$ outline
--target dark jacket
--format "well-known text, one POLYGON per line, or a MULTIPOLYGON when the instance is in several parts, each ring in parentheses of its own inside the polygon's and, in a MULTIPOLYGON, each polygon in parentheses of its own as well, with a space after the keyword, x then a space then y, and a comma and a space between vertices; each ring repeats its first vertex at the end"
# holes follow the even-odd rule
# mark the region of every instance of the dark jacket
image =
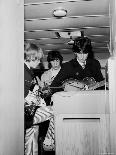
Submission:
MULTIPOLYGON (((85 68, 83 70, 81 66, 76 59, 72 59, 72 60, 63 64, 62 68, 59 73, 54 80, 51 85, 52 87, 61 86, 64 80, 65 81, 67 79, 71 79, 69 78, 80 80, 78 81, 82 81, 84 78, 88 77, 92 77, 97 81, 95 82, 99 82, 103 80, 104 79, 102 74, 101 71, 101 67, 99 61, 95 59, 87 59, 85 68)), ((59 90, 54 90, 54 92, 58 91, 59 90)))
POLYGON ((28 68, 26 64, 24 64, 24 98, 28 95, 29 91, 29 90, 33 90, 34 85, 33 84, 32 82, 33 78, 33 74, 32 70, 28 68))
MULTIPOLYGON (((33 71, 32 70, 28 68, 26 64, 24 64, 24 99, 28 94, 30 89, 32 91, 34 87, 34 84, 32 82, 33 78, 34 74, 33 76, 33 71)), ((30 116, 29 114, 29 117, 27 111, 28 113, 27 109, 28 110, 25 106, 25 113, 24 117, 25 119, 24 123, 25 129, 30 128, 32 126, 33 122, 33 116, 30 116)))

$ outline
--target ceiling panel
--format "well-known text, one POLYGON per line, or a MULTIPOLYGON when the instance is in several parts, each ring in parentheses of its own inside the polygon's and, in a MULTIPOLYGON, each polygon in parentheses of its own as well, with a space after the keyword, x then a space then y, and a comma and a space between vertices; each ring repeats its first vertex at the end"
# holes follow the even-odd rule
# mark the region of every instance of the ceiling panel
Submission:
POLYGON ((53 10, 55 10, 57 8, 63 8, 67 10, 67 16, 76 16, 93 15, 95 14, 99 15, 104 14, 108 14, 109 4, 108 6, 109 0, 99 0, 85 1, 81 0, 73 1, 52 1, 54 0, 45 1, 45 0, 41 2, 41 1, 38 0, 38 1, 34 3, 33 0, 29 2, 29 4, 25 2, 25 18, 28 19, 45 18, 51 18, 53 14, 53 10), (47 4, 44 2, 50 2, 52 3, 47 4), (36 5, 31 5, 34 4, 36 5))
POLYGON ((73 18, 75 19, 71 18, 67 18, 69 19, 65 18, 59 19, 60 20, 56 19, 42 20, 43 21, 37 20, 29 21, 25 21, 25 26, 28 32, 29 31, 37 30, 41 30, 60 29, 73 28, 90 27, 94 27, 105 26, 109 26, 109 18, 105 16, 101 16, 99 17, 89 17, 73 18), (72 24, 73 22, 73 26, 72 24))
POLYGON ((65 60, 67 58, 66 54, 67 55, 72 53, 72 45, 68 45, 69 38, 61 38, 57 37, 56 32, 63 31, 70 32, 80 30, 84 31, 84 35, 90 38, 92 42, 94 54, 99 53, 104 53, 104 59, 108 54, 109 56, 108 46, 110 38, 109 7, 109 1, 111 0, 61 0, 63 1, 57 0, 59 1, 53 0, 24 0, 24 10, 25 14, 24 27, 25 32, 24 33, 25 41, 29 41, 35 43, 43 48, 45 55, 47 55, 48 51, 51 50, 58 50, 65 56, 65 60), (66 17, 61 18, 57 18, 53 16, 53 10, 57 9, 58 8, 62 8, 67 10, 67 14, 66 17))

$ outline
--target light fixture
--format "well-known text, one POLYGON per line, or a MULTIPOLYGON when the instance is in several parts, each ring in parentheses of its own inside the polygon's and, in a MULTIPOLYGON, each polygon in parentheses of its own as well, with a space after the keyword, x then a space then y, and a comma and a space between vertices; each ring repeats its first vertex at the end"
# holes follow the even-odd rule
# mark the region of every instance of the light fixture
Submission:
POLYGON ((57 37, 61 38, 59 37, 64 38, 73 38, 71 39, 78 37, 79 36, 83 36, 84 32, 82 31, 78 31, 80 30, 76 31, 68 31, 70 32, 62 31, 56 32, 54 33, 58 36, 57 37))
POLYGON ((67 10, 60 8, 56 9, 53 11, 53 16, 55 17, 62 18, 60 17, 65 17, 67 14, 67 10))
POLYGON ((70 41, 68 41, 68 45, 73 45, 74 43, 74 39, 73 41, 72 37, 70 37, 70 41))
POLYGON ((82 36, 84 36, 84 31, 81 31, 77 30, 79 31, 75 31, 65 32, 66 31, 55 32, 55 34, 56 34, 58 38, 64 38, 71 39, 67 42, 69 45, 73 45, 74 43, 75 38, 82 36))

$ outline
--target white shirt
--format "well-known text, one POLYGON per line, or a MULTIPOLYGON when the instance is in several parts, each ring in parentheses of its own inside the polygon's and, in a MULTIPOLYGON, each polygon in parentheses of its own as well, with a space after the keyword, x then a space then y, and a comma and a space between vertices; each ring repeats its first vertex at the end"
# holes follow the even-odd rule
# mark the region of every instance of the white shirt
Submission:
POLYGON ((51 76, 53 80, 57 75, 61 68, 60 66, 60 68, 56 70, 54 69, 50 69, 51 73, 51 76))
POLYGON ((80 62, 77 58, 78 63, 83 67, 81 68, 85 68, 86 62, 86 60, 84 63, 80 62))
POLYGON ((41 80, 42 82, 47 84, 50 85, 59 72, 61 68, 61 66, 59 69, 55 70, 51 68, 50 70, 44 72, 42 76, 41 75, 41 80))
POLYGON ((29 69, 30 69, 30 68, 29 64, 25 61, 24 62, 29 69))

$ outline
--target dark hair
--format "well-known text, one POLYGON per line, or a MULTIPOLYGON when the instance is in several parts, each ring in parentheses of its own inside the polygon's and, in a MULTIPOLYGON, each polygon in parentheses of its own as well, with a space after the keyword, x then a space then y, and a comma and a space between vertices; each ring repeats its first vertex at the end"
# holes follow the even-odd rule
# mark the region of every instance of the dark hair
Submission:
POLYGON ((88 58, 93 58, 93 53, 92 49, 91 40, 89 38, 85 37, 77 37, 74 41, 73 48, 73 52, 76 53, 88 53, 88 58))
POLYGON ((60 65, 62 65, 63 58, 59 51, 54 51, 56 50, 48 52, 47 60, 48 62, 48 67, 51 68, 51 63, 49 62, 59 59, 60 61, 60 65))

